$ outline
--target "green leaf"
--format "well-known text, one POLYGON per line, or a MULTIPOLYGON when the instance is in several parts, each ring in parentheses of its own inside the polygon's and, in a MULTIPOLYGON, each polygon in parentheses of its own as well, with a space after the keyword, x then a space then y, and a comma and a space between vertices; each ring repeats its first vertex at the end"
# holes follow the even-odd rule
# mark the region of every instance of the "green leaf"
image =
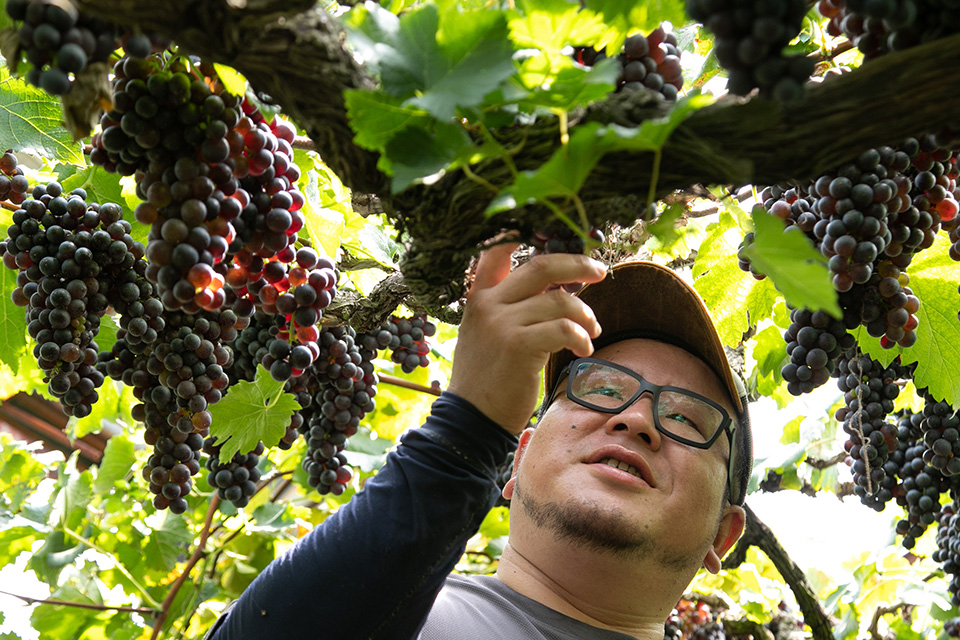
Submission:
POLYGON ((300 211, 304 214, 306 235, 314 242, 314 247, 320 249, 328 256, 335 256, 345 227, 345 218, 344 209, 350 206, 350 193, 333 173, 319 159, 315 153, 295 149, 294 156, 295 162, 301 170, 301 179, 298 183, 304 196, 304 204, 300 211))
MULTIPOLYGON (((597 14, 589 10, 581 10, 580 3, 566 0, 521 0, 516 3, 516 10, 510 20, 510 37, 519 48, 531 48, 539 50, 545 61, 545 69, 556 71, 571 63, 564 53, 564 48, 569 45, 574 46, 601 42, 609 28, 597 14)), ((528 87, 533 88, 539 85, 548 78, 528 78, 528 87)))
POLYGON ((610 58, 600 61, 588 70, 572 65, 559 71, 552 82, 548 86, 529 94, 517 103, 522 108, 530 109, 541 107, 559 111, 569 111, 579 106, 584 106, 606 98, 615 88, 616 80, 622 66, 616 59, 610 58))
POLYGON ((423 110, 405 105, 402 99, 379 91, 349 90, 344 93, 351 128, 357 133, 355 141, 359 146, 376 151, 383 151, 390 140, 401 131, 410 126, 427 126, 430 120, 423 110))
POLYGON ((824 256, 816 250, 805 234, 795 227, 785 228, 778 218, 766 212, 761 205, 753 208, 752 217, 756 231, 755 242, 745 250, 747 256, 761 273, 766 274, 784 295, 788 303, 794 307, 815 310, 824 310, 836 317, 842 316, 837 299, 837 295, 831 281, 824 256))
POLYGON ((0 70, 0 149, 14 148, 18 151, 32 153, 61 162, 85 165, 81 142, 74 142, 71 135, 61 124, 63 118, 59 100, 17 78, 11 77, 5 65, 0 70))
POLYGON ((459 125, 437 123, 431 132, 419 127, 408 127, 390 140, 385 149, 393 164, 393 178, 390 189, 394 193, 399 193, 415 182, 429 182, 440 177, 447 166, 452 162, 467 148, 471 146, 471 141, 459 125))
POLYGON ((33 492, 46 475, 46 469, 44 465, 35 459, 33 451, 26 448, 22 443, 13 442, 0 445, 0 502, 10 513, 16 513, 20 511, 28 495, 33 492))
POLYGON ((12 564, 21 553, 25 551, 29 551, 36 540, 45 535, 33 527, 27 526, 13 527, 0 531, 0 563, 4 566, 12 564))
POLYGON ((685 12, 683 0, 652 0, 641 2, 625 2, 621 0, 586 0, 586 7, 603 16, 605 22, 612 25, 628 25, 631 31, 641 31, 647 34, 666 21, 678 26, 688 22, 685 12))
POLYGON ((960 323, 957 316, 960 300, 957 293, 960 282, 960 270, 947 253, 950 243, 945 235, 939 233, 933 246, 917 255, 907 271, 910 276, 909 286, 921 302, 918 313, 917 342, 910 348, 883 349, 877 340, 866 335, 866 330, 860 330, 858 336, 861 349, 872 357, 886 364, 900 354, 902 364, 919 363, 913 381, 919 389, 925 387, 939 400, 944 400, 954 407, 960 405, 960 378, 957 374, 956 362, 960 362, 960 323))
POLYGON ((800 440, 800 426, 806 417, 803 416, 798 416, 789 422, 784 426, 783 433, 780 439, 780 444, 797 444, 800 440))
POLYGON ((221 447, 219 455, 220 460, 229 460, 237 453, 246 453, 252 451, 260 441, 270 446, 280 441, 290 423, 292 413, 301 408, 292 394, 284 392, 284 382, 274 380, 263 366, 258 366, 255 382, 242 381, 231 387, 229 393, 219 402, 210 407, 213 421, 209 432, 221 447))
POLYGON ((683 204, 675 203, 668 206, 652 224, 648 225, 647 230, 659 240, 664 247, 669 247, 678 241, 681 236, 676 227, 676 223, 684 214, 686 210, 683 204))
POLYGON ((487 538, 492 539, 507 535, 509 532, 509 509, 506 507, 493 507, 487 514, 480 526, 479 533, 487 538))
POLYGON ((71 456, 64 468, 64 476, 66 480, 66 486, 60 493, 60 497, 64 502, 63 506, 64 510, 61 522, 64 527, 71 530, 77 529, 85 518, 88 505, 92 496, 92 475, 88 470, 80 472, 76 466, 77 454, 71 456))
POLYGON ((436 5, 426 5, 405 14, 401 19, 371 2, 362 7, 355 7, 346 18, 345 23, 350 29, 351 41, 369 66, 379 71, 383 91, 398 98, 406 98, 430 86, 433 80, 443 77, 448 69, 448 63, 437 42, 437 31, 439 27, 439 13, 436 5))
POLYGON ((136 458, 134 450, 134 444, 123 434, 111 437, 108 441, 105 448, 103 457, 100 463, 96 479, 93 485, 93 489, 96 494, 106 494, 114 487, 115 483, 127 477, 135 467, 136 458))
POLYGON ((444 13, 438 40, 449 66, 441 77, 431 78, 423 93, 408 102, 425 110, 442 122, 455 118, 457 106, 470 107, 479 105, 487 94, 493 91, 515 72, 512 47, 506 38, 507 28, 503 15, 487 10, 470 12, 463 14, 453 8, 444 13))
POLYGON ((247 87, 247 82, 244 76, 231 67, 218 63, 214 63, 214 67, 218 77, 228 92, 234 95, 241 96, 245 95, 247 87))
POLYGON ((710 311, 723 343, 731 346, 738 345, 749 328, 770 316, 780 296, 768 279, 758 281, 749 274, 736 267, 736 254, 740 236, 735 220, 730 212, 722 211, 719 222, 708 227, 708 234, 700 248, 693 268, 694 286, 710 311))
POLYGON ((188 546, 193 540, 193 536, 184 519, 168 512, 164 512, 163 520, 159 527, 154 528, 147 540, 147 544, 144 551, 152 567, 166 571, 171 570, 186 552, 188 546))
POLYGON ((270 503, 265 503, 254 510, 252 517, 258 529, 277 530, 283 529, 295 523, 295 521, 288 512, 286 504, 270 503))
MULTIPOLYGON (((0 362, 8 366, 15 375, 20 373, 20 360, 28 345, 24 308, 16 306, 11 299, 11 294, 17 286, 16 281, 18 272, 0 265, 0 362)), ((1 228, 5 230, 8 223, 5 215, 0 217, 6 223, 1 228)), ((4 398, 11 394, 0 392, 4 398)))

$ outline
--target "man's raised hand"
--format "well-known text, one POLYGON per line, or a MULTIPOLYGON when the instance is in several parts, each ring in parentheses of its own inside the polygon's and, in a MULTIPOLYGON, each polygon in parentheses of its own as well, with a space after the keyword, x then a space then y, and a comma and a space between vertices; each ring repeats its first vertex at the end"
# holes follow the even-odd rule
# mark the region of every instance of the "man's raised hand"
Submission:
POLYGON ((606 265, 582 255, 556 254, 539 256, 510 273, 511 255, 517 244, 498 244, 485 251, 479 260, 474 283, 469 293, 455 353, 449 390, 467 400, 488 417, 513 434, 518 434, 526 425, 536 406, 541 372, 550 354, 567 348, 580 357, 589 356, 593 351, 591 339, 599 335, 601 329, 590 307, 566 291, 550 286, 576 282, 599 282, 606 274, 606 265))

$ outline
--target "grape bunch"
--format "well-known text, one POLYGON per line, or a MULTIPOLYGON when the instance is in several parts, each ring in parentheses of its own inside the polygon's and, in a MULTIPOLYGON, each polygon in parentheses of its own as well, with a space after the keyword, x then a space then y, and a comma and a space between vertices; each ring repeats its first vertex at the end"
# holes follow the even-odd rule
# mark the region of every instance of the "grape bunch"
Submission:
POLYGON ((312 366, 319 387, 312 401, 316 411, 303 426, 307 440, 307 453, 302 465, 308 476, 308 484, 322 494, 341 495, 352 475, 342 452, 349 437, 357 433, 360 422, 364 416, 375 408, 374 398, 377 392, 378 379, 370 359, 371 353, 357 344, 355 331, 348 326, 323 328, 320 337, 321 354, 312 366))
POLYGON ((617 91, 645 88, 661 93, 667 100, 675 100, 683 85, 683 79, 677 40, 673 33, 668 33, 660 26, 648 35, 636 34, 629 37, 625 40, 623 52, 620 57, 622 68, 617 80, 617 91))
POLYGON ((783 50, 800 32, 807 9, 803 0, 789 0, 785 2, 745 4, 731 0, 686 0, 686 10, 690 16, 704 25, 715 37, 714 51, 721 66, 729 71, 728 88, 732 94, 746 95, 759 86, 761 94, 782 101, 796 99, 802 95, 803 85, 814 71, 814 61, 804 56, 783 56, 783 50))
POLYGON ((8 0, 5 6, 7 14, 13 21, 22 22, 17 31, 17 50, 14 57, 30 64, 31 68, 27 75, 27 82, 53 95, 60 96, 69 92, 73 84, 73 77, 83 72, 92 63, 105 63, 117 47, 118 41, 116 28, 108 22, 79 13, 73 3, 47 0, 8 0))
POLYGON ((840 293, 839 300, 848 327, 856 326, 856 323, 863 324, 871 336, 880 338, 881 345, 887 349, 897 345, 910 348, 916 341, 916 329, 919 323, 916 314, 920 306, 920 300, 907 285, 910 277, 897 266, 906 262, 899 255, 897 258, 880 261, 877 269, 863 286, 847 292, 840 293))
MULTIPOLYGON (((157 509, 170 508, 173 513, 182 513, 186 506, 185 498, 193 483, 179 480, 182 470, 177 465, 186 467, 190 477, 200 471, 201 446, 213 420, 208 407, 220 400, 229 383, 225 370, 232 362, 232 352, 223 343, 235 340, 239 328, 246 322, 228 309, 222 312, 195 314, 168 311, 162 315, 163 324, 152 344, 131 334, 129 325, 118 332, 118 339, 111 350, 100 353, 99 369, 104 373, 133 387, 134 396, 141 402, 133 407, 132 416, 145 425, 144 441, 155 449, 143 471, 143 477, 150 482, 149 489, 155 494, 154 505, 157 509)), ((157 302, 146 301, 142 306, 157 308, 157 302)))
POLYGON ((67 414, 80 418, 89 415, 104 378, 96 369, 98 345, 94 342, 110 300, 131 301, 139 299, 144 291, 137 283, 136 269, 144 273, 143 247, 133 241, 129 233, 130 225, 121 219, 122 209, 114 203, 86 203, 86 194, 81 188, 65 195, 59 182, 51 182, 46 185, 37 185, 13 216, 13 223, 7 230, 7 240, 1 244, 4 266, 18 271, 17 285, 12 294, 13 303, 26 308, 27 333, 36 341, 34 353, 51 395, 58 399, 67 414))
POLYGON ((871 59, 892 51, 900 51, 928 41, 939 39, 960 31, 960 19, 949 2, 944 0, 880 0, 873 2, 862 0, 820 0, 817 6, 819 13, 830 20, 826 30, 833 37, 844 35, 864 54, 865 59, 871 59))
POLYGON ((664 634, 664 640, 681 640, 685 639, 708 640, 726 640, 726 635, 718 613, 705 603, 693 601, 682 598, 665 621, 664 634))
POLYGON ((782 368, 781 375, 787 383, 788 392, 796 397, 824 384, 835 370, 837 358, 844 352, 855 346, 855 338, 848 333, 843 322, 822 311, 812 312, 806 309, 797 309, 791 312, 791 324, 785 333, 784 338, 791 361, 782 368))
POLYGON ((29 183, 22 170, 18 165, 17 157, 10 149, 0 156, 0 201, 8 201, 13 204, 19 205, 26 199, 29 188, 29 183))
POLYGON ((113 108, 100 118, 101 131, 92 138, 91 162, 108 171, 128 175, 143 171, 137 185, 138 196, 160 210, 170 205, 169 182, 156 186, 155 190, 161 192, 150 198, 149 190, 154 183, 161 182, 164 174, 182 158, 193 160, 200 158, 209 163, 223 162, 230 154, 230 144, 226 135, 240 120, 239 98, 223 91, 219 86, 214 93, 188 59, 160 54, 142 58, 123 56, 113 67, 113 108))
POLYGON ((291 266, 277 260, 264 261, 251 255, 251 261, 245 268, 234 264, 227 273, 227 285, 237 298, 230 303, 235 308, 244 307, 245 313, 254 308, 255 322, 242 340, 246 343, 240 350, 248 354, 270 371, 275 380, 284 380, 301 375, 313 362, 321 351, 316 343, 319 337, 318 323, 323 310, 329 305, 336 293, 336 286, 339 275, 332 261, 305 247, 296 252, 295 261, 291 266), (254 260, 263 266, 261 271, 251 272, 254 260), (251 352, 250 344, 257 343, 251 352), (265 329, 269 334, 261 334, 265 329))
MULTIPOLYGON (((948 590, 951 595, 951 601, 954 606, 960 605, 960 514, 960 506, 956 497, 948 504, 944 505, 938 516, 937 543, 937 549, 932 555, 933 560, 942 564, 944 572, 950 579, 948 590)), ((950 637, 960 637, 960 618, 954 618, 944 623, 944 632, 950 637)))
POLYGON ((941 472, 945 476, 955 476, 960 474, 960 418, 952 407, 944 401, 937 401, 927 393, 924 393, 925 405, 923 410, 919 428, 923 438, 923 442, 927 449, 923 455, 924 461, 941 472))
POLYGON ((906 509, 906 518, 899 521, 896 526, 896 533, 903 536, 902 545, 908 549, 912 549, 916 541, 936 519, 940 509, 940 495, 951 492, 955 495, 960 486, 960 479, 956 476, 948 477, 926 462, 924 458, 930 458, 929 447, 924 441, 924 437, 920 427, 923 417, 922 413, 915 413, 909 410, 902 410, 898 415, 898 436, 901 442, 900 449, 904 453, 899 475, 902 482, 894 492, 897 504, 906 509))
MULTIPOLYGON (((560 253, 583 254, 586 249, 586 242, 566 224, 550 224, 543 228, 535 230, 528 243, 534 248, 532 256, 546 254, 560 253)), ((586 236, 598 244, 603 242, 604 238, 603 231, 594 225, 586 236)))
MULTIPOLYGON (((683 80, 677 39, 673 33, 667 33, 661 25, 648 35, 636 34, 629 36, 625 41, 623 51, 618 57, 621 69, 616 81, 617 91, 641 89, 649 89, 659 93, 668 100, 676 100, 678 93, 682 88, 683 80)), ((577 47, 574 51, 574 60, 580 65, 591 67, 599 60, 606 58, 606 54, 591 47, 577 47)))
POLYGON ((261 479, 261 473, 258 467, 260 456, 266 451, 263 443, 259 442, 254 450, 246 454, 236 453, 229 462, 220 462, 219 457, 221 446, 216 445, 213 438, 205 438, 202 451, 208 455, 205 466, 208 472, 207 481, 210 486, 216 489, 217 493, 221 500, 229 501, 237 508, 245 507, 257 489, 256 483, 261 479))
POLYGON ((430 352, 430 347, 426 339, 435 335, 436 325, 429 321, 425 313, 421 313, 408 318, 392 316, 377 329, 369 334, 362 335, 359 339, 363 347, 374 354, 377 350, 387 349, 391 351, 390 361, 400 365, 403 372, 411 373, 418 367, 426 367, 430 365, 427 356, 430 352))
MULTIPOLYGON (((960 617, 955 617, 945 622, 943 628, 944 632, 948 637, 955 638, 960 638, 960 617)), ((956 559, 952 559, 951 570, 948 571, 945 563, 944 571, 955 576, 960 568, 960 562, 956 559)), ((960 590, 960 583, 950 591, 954 599, 960 600, 955 594, 960 590)), ((958 509, 955 505, 949 514, 952 518, 957 513, 958 509)), ((946 556, 941 562, 945 562, 950 556, 946 556)), ((948 537, 955 538, 955 534, 948 537)), ((957 606, 956 602, 953 606, 957 606)))
POLYGON ((899 364, 899 358, 886 367, 854 348, 843 354, 837 365, 838 388, 844 393, 844 405, 834 414, 848 437, 844 447, 849 456, 855 484, 855 491, 863 503, 879 510, 893 497, 897 479, 885 467, 892 454, 900 447, 898 428, 886 422, 887 416, 893 412, 895 399, 899 396, 898 381, 911 377, 910 369, 899 364))

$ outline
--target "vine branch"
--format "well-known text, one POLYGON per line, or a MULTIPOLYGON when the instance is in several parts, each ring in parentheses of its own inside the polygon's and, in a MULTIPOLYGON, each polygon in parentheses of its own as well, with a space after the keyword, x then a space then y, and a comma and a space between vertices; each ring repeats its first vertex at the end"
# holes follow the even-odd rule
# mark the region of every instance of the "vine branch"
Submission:
POLYGON ((45 604, 78 608, 101 611, 112 611, 136 613, 153 616, 159 614, 156 609, 150 608, 123 606, 114 606, 89 603, 85 603, 55 599, 49 599, 35 598, 0 590, 0 594, 5 595, 19 599, 29 604, 45 604))
POLYGON ((205 554, 205 548, 207 540, 211 532, 212 521, 220 502, 219 496, 214 494, 210 502, 196 548, 187 562, 184 568, 174 583, 161 605, 161 609, 155 618, 153 629, 150 640, 156 640, 159 636, 170 610, 173 601, 194 567, 205 554))
POLYGON ((730 569, 738 566, 745 561, 747 549, 751 546, 755 546, 766 554, 793 592, 803 614, 805 623, 811 628, 813 640, 833 640, 832 624, 823 610, 803 572, 790 557, 777 540, 772 530, 759 519, 749 506, 745 505, 746 517, 746 528, 742 537, 728 557, 722 563, 723 568, 730 569))

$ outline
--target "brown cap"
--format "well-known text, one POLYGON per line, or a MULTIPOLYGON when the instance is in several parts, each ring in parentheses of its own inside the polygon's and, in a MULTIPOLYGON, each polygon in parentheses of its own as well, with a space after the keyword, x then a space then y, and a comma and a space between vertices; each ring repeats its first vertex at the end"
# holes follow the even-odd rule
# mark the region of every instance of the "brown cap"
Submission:
MULTIPOLYGON (((585 286, 577 295, 592 308, 602 328, 602 334, 594 342, 596 349, 629 338, 650 338, 676 345, 697 356, 711 368, 726 388, 734 408, 739 415, 744 409, 742 399, 744 390, 730 368, 723 346, 706 308, 696 291, 669 268, 650 262, 626 262, 614 266, 603 281, 585 286)), ((545 368, 545 393, 550 395, 563 368, 576 357, 568 349, 552 354, 545 368)))

